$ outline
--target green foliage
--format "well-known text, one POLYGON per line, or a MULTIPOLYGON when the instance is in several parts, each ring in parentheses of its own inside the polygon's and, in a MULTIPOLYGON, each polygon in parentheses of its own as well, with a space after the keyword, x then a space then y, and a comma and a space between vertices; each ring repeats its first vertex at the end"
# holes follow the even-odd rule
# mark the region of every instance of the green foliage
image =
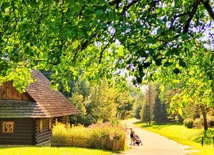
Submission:
POLYGON ((140 112, 142 108, 141 104, 136 105, 138 104, 136 104, 134 110, 134 116, 136 119, 140 119, 141 117, 140 116, 140 112))
MULTIPOLYGON (((205 130, 207 130, 208 126, 207 125, 207 114, 212 107, 211 103, 213 98, 212 95, 210 86, 208 86, 208 90, 206 87, 201 87, 202 85, 205 86, 203 82, 201 82, 201 79, 196 76, 195 77, 191 77, 191 79, 181 80, 175 80, 176 83, 177 81, 177 88, 172 88, 168 87, 167 89, 162 92, 162 101, 170 105, 170 112, 182 117, 182 119, 190 118, 194 120, 202 115, 203 119, 203 125, 205 130)), ((199 122, 196 122, 196 123, 199 128, 199 122)))
MULTIPOLYGON (((12 80, 20 92, 23 92, 25 87, 30 84, 33 80, 29 69, 46 70, 51 70, 51 74, 52 84, 56 87, 60 86, 58 83, 62 84, 67 92, 70 87, 69 82, 81 76, 91 81, 98 81, 105 76, 108 79, 121 77, 123 73, 125 78, 132 76, 132 82, 135 84, 140 83, 147 83, 150 81, 157 81, 166 86, 169 84, 174 88, 179 87, 180 90, 174 99, 169 102, 171 106, 171 112, 181 115, 183 107, 191 102, 198 105, 212 106, 214 102, 214 89, 213 72, 214 68, 213 51, 205 47, 205 45, 212 45, 213 37, 208 37, 201 39, 203 32, 207 30, 211 36, 213 35, 208 24, 213 19, 210 1, 198 0, 193 2, 189 1, 180 1, 176 0, 168 1, 116 1, 98 1, 96 0, 90 1, 34 1, 8 0, 0 2, 0 68, 0 83, 12 80)), ((124 109, 131 109, 131 104, 130 100, 124 101, 118 97, 118 98, 124 105, 114 105, 114 100, 113 95, 117 94, 116 90, 106 89, 100 90, 101 86, 97 86, 93 91, 93 96, 87 110, 92 114, 90 118, 91 122, 95 122, 109 119, 114 117, 117 110, 124 110, 118 114, 122 118, 129 114, 125 113, 124 109), (97 113, 101 111, 104 113, 97 113)), ((78 100, 79 106, 84 109, 84 105, 78 100)), ((154 108, 149 103, 149 109, 154 108)))
POLYGON ((159 124, 160 123, 166 123, 167 121, 167 114, 166 109, 164 105, 164 103, 163 105, 158 97, 157 95, 156 99, 153 111, 154 115, 154 121, 159 124))
POLYGON ((143 122, 149 123, 149 121, 151 121, 150 113, 150 109, 148 104, 144 104, 143 103, 142 108, 140 112, 141 120, 143 122))
POLYGON ((167 110, 165 104, 161 102, 160 98, 159 97, 161 89, 160 91, 160 85, 157 85, 156 88, 156 92, 155 103, 153 109, 154 116, 153 120, 157 123, 166 123, 167 121, 167 110))
POLYGON ((213 143, 214 131, 214 130, 206 130, 208 131, 204 131, 202 137, 203 135, 205 144, 209 144, 208 145, 213 143))
MULTIPOLYGON (((83 73, 85 77, 95 81, 101 77, 113 77, 117 68, 130 70, 128 74, 135 76, 135 82, 142 82, 142 77, 152 81, 157 78, 152 74, 162 69, 164 74, 170 74, 173 76, 160 76, 166 78, 165 82, 175 77, 186 68, 188 68, 188 60, 183 60, 186 53, 190 54, 194 54, 195 41, 203 35, 204 30, 209 29, 207 25, 212 18, 209 14, 205 13, 211 4, 202 0, 193 2, 181 1, 174 0, 161 2, 162 1, 134 1, 130 2, 122 1, 99 1, 95 0, 91 1, 31 1, 9 0, 0 2, 1 10, 0 17, 0 25, 1 29, 0 34, 0 57, 5 59, 6 64, 1 72, 6 73, 8 78, 11 76, 8 74, 14 72, 20 62, 25 69, 33 68, 40 70, 53 70, 52 77, 54 81, 61 79, 64 86, 68 85, 68 79, 64 78, 68 76, 74 79, 83 73)), ((209 80, 213 75, 212 71, 213 61, 209 61, 206 66, 204 63, 202 69, 207 68, 207 75, 203 80, 209 80)), ((27 86, 23 82, 22 86, 27 86)), ((198 61, 194 59, 194 63, 198 61)), ((14 76, 13 80, 17 80, 14 76)))
POLYGON ((123 92, 119 92, 116 94, 116 98, 115 101, 117 105, 117 113, 116 115, 118 119, 126 119, 132 116, 131 111, 132 113, 133 105, 133 100, 131 96, 130 97, 130 93, 129 91, 125 91, 123 92))
POLYGON ((158 83, 150 83, 146 88, 144 91, 143 99, 141 105, 142 107, 140 113, 142 122, 148 122, 149 124, 153 121, 155 121, 157 123, 164 123, 168 121, 167 119, 168 115, 167 112, 168 108, 166 103, 161 101, 160 98, 160 84, 158 83))
POLYGON ((94 124, 88 127, 88 128, 81 126, 72 126, 71 128, 62 124, 58 124, 53 128, 51 141, 52 145, 57 146, 76 146, 89 148, 106 149, 115 151, 124 150, 125 148, 125 129, 124 129, 120 126, 111 125, 110 123, 106 123, 102 124, 94 124))
POLYGON ((113 87, 109 87, 107 80, 102 80, 104 81, 101 81, 100 85, 93 88, 91 96, 91 102, 88 106, 89 110, 88 110, 89 112, 96 121, 97 122, 101 121, 102 122, 110 121, 114 119, 116 115, 117 106, 115 103, 115 99, 116 91, 113 87))
POLYGON ((132 94, 134 104, 133 102, 133 116, 138 119, 141 119, 140 112, 141 111, 144 99, 144 95, 142 91, 134 91, 132 94))
POLYGON ((105 121, 115 122, 119 119, 123 119, 129 117, 130 117, 132 109, 132 97, 130 96, 130 92, 126 89, 120 87, 121 85, 114 82, 106 79, 100 80, 100 84, 96 85, 90 84, 87 80, 83 80, 79 77, 79 81, 76 81, 73 87, 72 97, 69 98, 71 102, 72 103, 79 109, 80 109, 82 113, 71 117, 70 122, 77 125, 78 124, 82 124, 86 126, 87 126, 94 123, 101 122, 107 122, 105 121))
POLYGON ((188 128, 193 128, 193 124, 194 120, 189 118, 190 119, 185 119, 184 121, 184 125, 188 128))

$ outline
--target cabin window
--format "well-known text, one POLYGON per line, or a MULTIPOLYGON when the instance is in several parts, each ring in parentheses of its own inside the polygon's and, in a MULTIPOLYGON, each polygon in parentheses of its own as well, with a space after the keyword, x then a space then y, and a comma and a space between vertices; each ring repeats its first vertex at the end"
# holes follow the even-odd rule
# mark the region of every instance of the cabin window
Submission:
POLYGON ((40 134, 42 132, 43 128, 43 120, 40 120, 39 128, 40 134))
POLYGON ((13 133, 14 131, 14 121, 3 121, 2 126, 2 132, 5 133, 13 133))

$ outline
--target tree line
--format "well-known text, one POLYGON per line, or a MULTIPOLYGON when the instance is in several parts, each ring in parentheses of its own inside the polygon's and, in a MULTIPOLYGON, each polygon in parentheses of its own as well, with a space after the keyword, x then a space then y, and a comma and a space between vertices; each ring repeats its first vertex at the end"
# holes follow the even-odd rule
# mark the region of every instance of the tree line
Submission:
POLYGON ((195 103, 194 101, 201 97, 196 95, 197 99, 182 98, 183 92, 179 88, 173 88, 169 86, 167 88, 163 89, 159 83, 150 83, 141 95, 139 93, 137 98, 138 102, 135 102, 134 107, 134 116, 149 125, 153 123, 160 124, 172 123, 176 123, 183 124, 189 128, 195 127, 200 128, 204 128, 204 130, 208 130, 209 127, 214 127, 214 105, 208 105, 204 103, 195 103))

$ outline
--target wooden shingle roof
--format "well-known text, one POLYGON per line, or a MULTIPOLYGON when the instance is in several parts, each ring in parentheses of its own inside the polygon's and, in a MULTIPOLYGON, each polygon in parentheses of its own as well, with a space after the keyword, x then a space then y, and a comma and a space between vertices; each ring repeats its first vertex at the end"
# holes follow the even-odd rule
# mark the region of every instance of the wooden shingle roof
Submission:
POLYGON ((70 103, 66 97, 60 92, 57 89, 57 91, 50 88, 50 81, 39 71, 32 70, 32 77, 36 79, 36 82, 29 84, 31 85, 26 88, 27 93, 42 107, 44 112, 45 112, 46 117, 57 117, 61 116, 72 115, 80 113, 80 112, 74 105, 70 103))
POLYGON ((0 100, 0 118, 6 118, 4 117, 11 118, 48 118, 64 116, 77 114, 81 112, 74 106, 74 105, 70 103, 66 97, 60 92, 57 89, 57 91, 50 88, 50 81, 39 71, 32 70, 32 74, 33 78, 37 80, 29 85, 31 86, 26 87, 26 93, 33 99, 32 101, 14 100, 0 100))
POLYGON ((42 118, 46 117, 46 116, 40 105, 35 102, 31 101, 13 100, 0 100, 0 118, 42 118))

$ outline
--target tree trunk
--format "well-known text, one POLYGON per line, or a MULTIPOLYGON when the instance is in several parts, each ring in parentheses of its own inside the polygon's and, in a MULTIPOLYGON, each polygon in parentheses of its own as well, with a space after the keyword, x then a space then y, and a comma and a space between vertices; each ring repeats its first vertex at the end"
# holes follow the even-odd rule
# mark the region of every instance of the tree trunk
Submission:
POLYGON ((208 130, 207 116, 206 109, 205 107, 201 107, 201 110, 203 118, 203 124, 205 132, 207 130, 208 130))

